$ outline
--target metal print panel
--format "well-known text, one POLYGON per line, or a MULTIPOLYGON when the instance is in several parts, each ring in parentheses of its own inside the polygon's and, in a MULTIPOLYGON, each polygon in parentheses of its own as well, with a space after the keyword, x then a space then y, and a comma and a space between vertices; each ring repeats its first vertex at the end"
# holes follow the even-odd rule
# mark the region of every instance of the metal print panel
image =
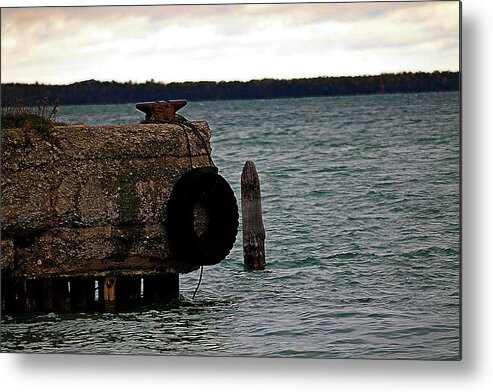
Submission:
POLYGON ((1 351, 12 353, 62 353, 445 360, 460 360, 460 2, 321 3, 5 8, 1 12, 2 134, 1 351))

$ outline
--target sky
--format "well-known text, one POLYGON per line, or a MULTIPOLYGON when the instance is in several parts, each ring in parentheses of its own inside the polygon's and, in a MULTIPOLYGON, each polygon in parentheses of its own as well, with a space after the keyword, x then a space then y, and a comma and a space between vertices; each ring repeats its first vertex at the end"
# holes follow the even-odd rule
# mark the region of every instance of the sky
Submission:
POLYGON ((158 6, 1 8, 1 82, 67 84, 88 79, 143 82, 153 79, 160 82, 249 80, 267 78, 298 78, 324 76, 354 76, 409 71, 459 71, 459 1, 437 1, 429 2, 305 3, 289 4, 238 4, 158 6))

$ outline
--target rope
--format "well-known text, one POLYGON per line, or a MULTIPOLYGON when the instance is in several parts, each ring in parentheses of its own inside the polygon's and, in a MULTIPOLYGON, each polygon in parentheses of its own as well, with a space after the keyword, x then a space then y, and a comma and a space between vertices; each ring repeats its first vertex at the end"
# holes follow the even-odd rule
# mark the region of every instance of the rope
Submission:
POLYGON ((202 281, 203 271, 204 266, 202 264, 201 269, 199 280, 196 288, 193 294, 192 299, 194 299, 199 287, 200 287, 201 281, 202 281))
POLYGON ((187 129, 181 125, 187 125, 200 140, 207 154, 210 163, 212 167, 216 167, 216 166, 209 151, 208 144, 200 132, 195 125, 182 116, 175 113, 175 120, 171 121, 171 123, 174 123, 180 126, 184 131, 187 138, 187 142, 190 156, 191 158, 191 153, 189 140, 187 130, 187 129))
POLYGON ((184 131, 185 137, 186 137, 188 153, 189 157, 190 166, 190 170, 194 169, 193 168, 192 156, 190 142, 189 138, 188 133, 185 127, 183 127, 179 124, 178 124, 184 131))
MULTIPOLYGON (((200 140, 208 156, 209 161, 212 167, 216 167, 209 150, 207 142, 202 135, 195 125, 182 116, 175 114, 175 120, 171 121, 183 129, 186 138, 190 164, 190 170, 193 170, 192 156, 189 136, 188 135, 187 129, 184 125, 188 126, 200 140)), ((199 281, 193 293, 192 299, 194 299, 202 281, 204 265, 201 266, 199 281)), ((216 179, 217 182, 217 176, 216 179)))

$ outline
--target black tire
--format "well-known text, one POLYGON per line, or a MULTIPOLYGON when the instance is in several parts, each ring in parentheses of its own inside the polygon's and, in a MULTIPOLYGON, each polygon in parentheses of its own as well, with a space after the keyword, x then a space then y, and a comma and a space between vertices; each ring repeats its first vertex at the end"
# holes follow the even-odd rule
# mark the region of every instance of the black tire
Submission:
POLYGON ((218 169, 213 167, 207 167, 193 169, 183 175, 176 183, 170 196, 167 212, 167 227, 170 246, 175 258, 179 261, 197 265, 211 265, 219 263, 229 254, 235 242, 238 230, 239 218, 237 202, 233 191, 225 179, 218 174, 218 169), (194 218, 194 211, 198 202, 205 209, 208 217, 205 231, 199 235, 195 227, 194 218))

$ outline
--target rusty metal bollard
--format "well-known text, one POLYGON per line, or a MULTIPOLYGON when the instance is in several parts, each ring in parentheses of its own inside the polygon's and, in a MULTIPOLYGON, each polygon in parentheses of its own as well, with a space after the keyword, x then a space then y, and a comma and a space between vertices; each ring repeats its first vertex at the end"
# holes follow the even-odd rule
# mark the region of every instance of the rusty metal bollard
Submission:
POLYGON ((136 108, 146 114, 145 121, 170 121, 174 120, 176 111, 187 105, 187 101, 183 99, 179 99, 175 100, 170 100, 166 101, 142 102, 136 104, 136 108))

